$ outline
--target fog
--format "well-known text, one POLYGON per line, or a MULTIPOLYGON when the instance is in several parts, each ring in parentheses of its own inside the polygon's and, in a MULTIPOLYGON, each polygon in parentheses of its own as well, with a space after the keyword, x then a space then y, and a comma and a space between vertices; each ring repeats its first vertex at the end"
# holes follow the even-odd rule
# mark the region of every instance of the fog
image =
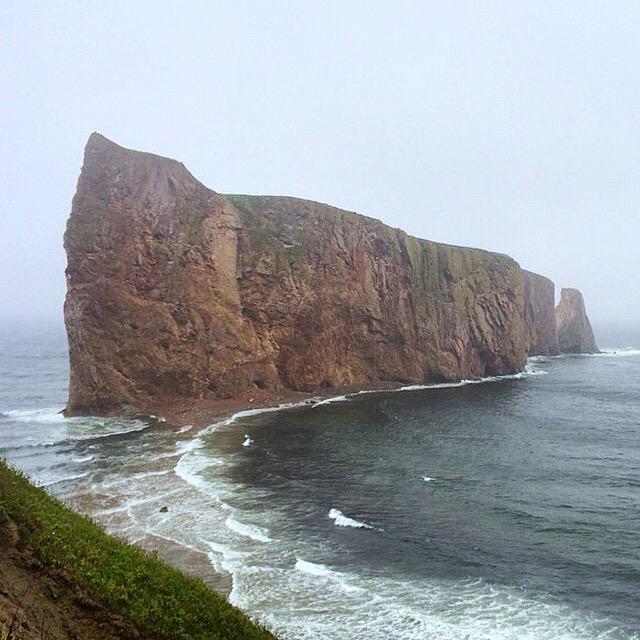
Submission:
POLYGON ((184 2, 33 3, 8 0, 0 8, 1 171, 0 202, 0 317, 60 320, 65 289, 62 237, 88 135, 95 129, 121 145, 178 158, 201 182, 220 192, 298 195, 377 217, 418 237, 506 252, 526 268, 550 276, 557 285, 581 288, 593 323, 640 323, 640 218, 640 4, 635 2, 277 2, 184 2))

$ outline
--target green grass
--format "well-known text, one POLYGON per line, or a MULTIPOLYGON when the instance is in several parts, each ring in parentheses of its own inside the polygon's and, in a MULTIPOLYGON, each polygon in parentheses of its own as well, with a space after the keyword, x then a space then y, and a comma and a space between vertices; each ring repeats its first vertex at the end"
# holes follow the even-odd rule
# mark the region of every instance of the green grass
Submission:
POLYGON ((128 619, 142 634, 161 639, 208 639, 274 640, 274 636, 252 622, 240 611, 228 603, 224 597, 208 588, 202 581, 190 578, 162 563, 153 556, 106 533, 90 519, 76 514, 43 490, 34 486, 21 474, 0 461, 0 519, 6 513, 17 525, 21 546, 28 548, 40 561, 50 568, 64 570, 87 594, 128 619))

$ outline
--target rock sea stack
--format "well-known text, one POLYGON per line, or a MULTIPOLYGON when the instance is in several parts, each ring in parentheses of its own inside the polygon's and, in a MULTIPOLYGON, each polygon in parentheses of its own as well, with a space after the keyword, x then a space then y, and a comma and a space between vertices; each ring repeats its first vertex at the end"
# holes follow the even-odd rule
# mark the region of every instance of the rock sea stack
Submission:
POLYGON ((588 354, 599 352, 591 325, 586 312, 584 300, 581 292, 576 289, 562 288, 560 303, 555 310, 555 316, 559 346, 562 353, 588 354))
POLYGON ((111 414, 130 408, 150 408, 191 399, 252 398, 261 393, 430 382, 513 373, 522 369, 529 354, 558 352, 553 315, 553 282, 522 270, 513 259, 505 255, 417 239, 370 218, 315 202, 289 197, 222 195, 202 185, 178 161, 123 148, 94 132, 89 139, 64 239, 68 261, 65 312, 70 358, 69 414, 111 414))

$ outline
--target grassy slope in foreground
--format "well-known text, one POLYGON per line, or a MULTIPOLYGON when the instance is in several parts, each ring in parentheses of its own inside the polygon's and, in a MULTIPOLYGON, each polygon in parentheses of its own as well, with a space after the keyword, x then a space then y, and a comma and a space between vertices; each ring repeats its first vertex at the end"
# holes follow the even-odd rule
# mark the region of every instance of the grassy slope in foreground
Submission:
POLYGON ((17 526, 21 544, 29 548, 35 557, 52 570, 62 570, 89 595, 130 621, 142 635, 162 639, 209 639, 275 640, 273 635, 250 621, 248 617, 203 583, 165 565, 151 555, 106 533, 91 520, 75 513, 43 490, 34 486, 21 474, 0 461, 0 518, 9 517, 17 526))

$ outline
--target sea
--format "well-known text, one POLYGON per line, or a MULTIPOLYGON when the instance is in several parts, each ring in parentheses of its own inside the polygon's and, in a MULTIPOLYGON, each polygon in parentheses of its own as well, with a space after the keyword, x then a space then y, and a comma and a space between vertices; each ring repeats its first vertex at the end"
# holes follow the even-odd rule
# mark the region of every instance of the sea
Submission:
POLYGON ((285 640, 499 640, 640 639, 640 330, 596 331, 604 352, 600 355, 531 358, 523 374, 329 398, 267 410, 246 410, 201 430, 188 424, 169 425, 162 416, 63 418, 68 376, 66 340, 63 327, 24 323, 0 328, 0 455, 39 485, 118 536, 158 553, 164 560, 228 592, 230 601, 285 640))

